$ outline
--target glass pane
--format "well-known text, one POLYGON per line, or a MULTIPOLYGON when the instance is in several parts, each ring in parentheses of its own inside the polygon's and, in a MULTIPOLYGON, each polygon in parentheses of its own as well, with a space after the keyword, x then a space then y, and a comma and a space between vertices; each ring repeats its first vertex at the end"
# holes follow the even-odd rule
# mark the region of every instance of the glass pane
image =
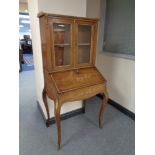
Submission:
POLYGON ((90 56, 91 40, 91 26, 89 25, 79 25, 78 28, 78 63, 89 63, 90 61, 90 56))
POLYGON ((54 44, 55 60, 55 65, 57 66, 70 65, 70 61, 71 45, 71 40, 70 35, 71 37, 71 31, 70 33, 71 29, 70 24, 65 24, 55 23, 53 24, 54 36, 54 44))

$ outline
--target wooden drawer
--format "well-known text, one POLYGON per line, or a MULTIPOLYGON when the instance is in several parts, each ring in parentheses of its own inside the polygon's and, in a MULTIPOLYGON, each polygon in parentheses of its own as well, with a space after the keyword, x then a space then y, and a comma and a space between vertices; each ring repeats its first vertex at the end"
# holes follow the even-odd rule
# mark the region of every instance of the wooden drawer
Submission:
POLYGON ((86 99, 91 97, 94 96, 99 93, 103 93, 105 89, 105 85, 103 84, 99 84, 97 85, 91 86, 79 89, 73 90, 68 92, 62 93, 64 94, 59 95, 59 102, 63 103, 66 102, 80 100, 86 99))

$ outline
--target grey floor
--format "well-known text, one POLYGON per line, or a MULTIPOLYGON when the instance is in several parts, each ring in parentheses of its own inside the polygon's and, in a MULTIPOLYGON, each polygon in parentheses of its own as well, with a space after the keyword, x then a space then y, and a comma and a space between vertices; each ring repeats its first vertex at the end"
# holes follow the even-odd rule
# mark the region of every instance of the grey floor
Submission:
POLYGON ((135 126, 135 122, 108 104, 104 114, 104 127, 101 129, 98 128, 98 113, 99 103, 102 101, 96 97, 87 100, 86 109, 86 113, 71 118, 66 120, 62 121, 62 146, 61 150, 57 151, 56 142, 56 137, 57 133, 55 124, 46 129, 42 116, 37 108, 35 90, 34 71, 26 71, 20 73, 20 117, 19 121, 20 125, 20 132, 19 136, 20 144, 20 152, 19 150, 20 155, 135 155, 135 132, 134 130, 135 126))

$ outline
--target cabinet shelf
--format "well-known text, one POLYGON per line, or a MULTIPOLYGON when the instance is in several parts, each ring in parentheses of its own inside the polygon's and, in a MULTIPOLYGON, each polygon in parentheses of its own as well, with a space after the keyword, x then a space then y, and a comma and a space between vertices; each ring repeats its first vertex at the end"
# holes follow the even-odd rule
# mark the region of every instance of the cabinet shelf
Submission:
POLYGON ((57 32, 65 32, 65 30, 61 29, 55 29, 52 31, 57 32))
MULTIPOLYGON (((63 44, 54 44, 54 46, 61 47, 70 46, 72 44, 65 43, 63 44)), ((78 46, 90 46, 90 43, 79 43, 78 46)))
POLYGON ((78 43, 78 46, 89 46, 91 44, 89 43, 78 43))
POLYGON ((63 44, 54 44, 54 46, 61 47, 70 46, 72 44, 65 43, 63 44))

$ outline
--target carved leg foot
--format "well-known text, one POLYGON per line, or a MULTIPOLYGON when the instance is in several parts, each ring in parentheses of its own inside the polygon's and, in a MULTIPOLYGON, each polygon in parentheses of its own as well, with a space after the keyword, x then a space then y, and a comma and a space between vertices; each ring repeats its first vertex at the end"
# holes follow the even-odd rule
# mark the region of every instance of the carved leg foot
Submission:
POLYGON ((108 100, 108 93, 105 87, 105 90, 103 100, 100 108, 99 115, 99 128, 102 128, 103 124, 102 126, 102 118, 103 112, 107 104, 108 100))
POLYGON ((57 148, 57 150, 60 150, 60 145, 58 143, 57 148))
POLYGON ((46 127, 49 127, 50 125, 50 123, 48 119, 46 122, 46 127))
POLYGON ((82 107, 82 112, 85 113, 85 110, 86 100, 83 100, 82 107))
POLYGON ((45 89, 43 89, 42 96, 45 107, 47 113, 47 117, 46 126, 49 127, 50 125, 50 120, 49 122, 50 119, 49 110, 47 102, 46 93, 45 89))
POLYGON ((56 101, 54 105, 54 109, 55 117, 57 128, 57 149, 59 150, 60 149, 61 141, 61 124, 60 120, 61 122, 61 117, 60 113, 61 109, 61 104, 60 103, 56 101))

